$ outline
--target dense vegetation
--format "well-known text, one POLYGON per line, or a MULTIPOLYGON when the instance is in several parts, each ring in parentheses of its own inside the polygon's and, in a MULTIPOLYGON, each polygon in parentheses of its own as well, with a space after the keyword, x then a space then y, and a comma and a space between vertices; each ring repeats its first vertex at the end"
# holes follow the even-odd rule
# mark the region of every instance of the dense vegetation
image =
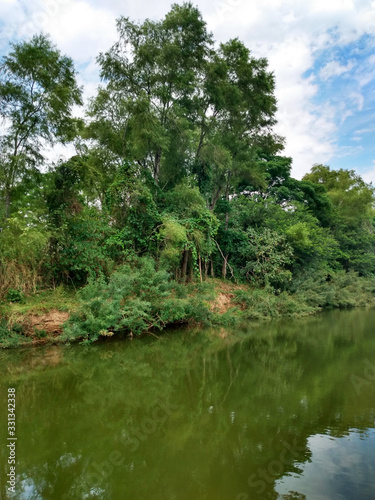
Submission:
MULTIPOLYGON (((282 155, 283 139, 274 133, 276 106, 274 77, 263 58, 257 59, 237 38, 217 46, 197 9, 190 4, 174 5, 164 19, 135 24, 127 18, 117 20, 119 42, 97 58, 103 83, 87 106, 85 120, 73 118, 73 110, 83 102, 71 59, 62 55, 44 34, 14 45, 0 66, 0 112, 3 122, 0 144, 0 296, 5 303, 21 301, 44 290, 63 286, 78 289, 79 306, 65 329, 64 339, 84 338, 89 341, 118 332, 138 333, 175 322, 218 320, 207 302, 214 276, 238 284, 233 302, 240 317, 248 318, 312 312, 320 308, 364 305, 373 301, 375 268, 374 189, 352 170, 332 170, 326 165, 315 165, 301 181, 291 177, 292 159, 282 155), (47 144, 74 142, 77 155, 51 165, 43 155, 47 144)), ((0 326, 0 339, 12 339, 23 334, 16 324, 4 322, 0 326)))

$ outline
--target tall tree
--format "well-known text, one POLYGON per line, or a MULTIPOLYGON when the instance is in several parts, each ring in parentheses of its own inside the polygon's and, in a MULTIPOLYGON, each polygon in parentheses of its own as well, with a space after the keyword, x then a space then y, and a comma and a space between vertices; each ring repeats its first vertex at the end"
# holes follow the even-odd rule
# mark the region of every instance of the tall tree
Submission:
POLYGON ((181 162, 175 161, 178 153, 172 154, 177 141, 184 145, 179 152, 186 147, 194 100, 199 93, 201 77, 211 42, 211 35, 207 33, 206 25, 197 9, 189 3, 181 5, 174 4, 171 10, 161 22, 147 20, 141 24, 137 24, 124 17, 120 18, 117 23, 119 41, 107 52, 99 56, 98 61, 101 66, 101 76, 107 83, 106 87, 101 89, 91 106, 91 114, 95 119, 90 128, 93 136, 114 150, 120 157, 135 160, 143 167, 150 170, 156 183, 160 181, 162 165, 168 160, 178 166, 181 162))
POLYGON ((271 155, 282 149, 282 139, 274 135, 271 128, 275 123, 276 101, 274 94, 274 75, 268 71, 266 58, 253 58, 248 48, 236 38, 214 49, 213 40, 197 8, 188 3, 174 5, 164 19, 158 22, 147 20, 141 24, 131 22, 127 17, 118 19, 119 41, 107 52, 99 56, 98 61, 101 66, 101 75, 106 84, 91 103, 90 112, 93 119, 88 133, 123 159, 135 160, 152 174, 155 182, 172 188, 186 176, 193 175, 213 209, 220 195, 228 196, 240 182, 264 183, 264 163, 259 156, 259 151, 267 150, 271 155))
POLYGON ((72 139, 75 131, 75 122, 72 118, 72 105, 82 105, 81 90, 78 86, 72 60, 60 52, 45 35, 34 35, 30 41, 13 44, 11 52, 3 58, 0 68, 0 115, 6 128, 0 139, 0 185, 5 203, 5 217, 9 217, 12 193, 16 183, 27 169, 36 168, 43 158, 42 151, 46 144, 52 145, 57 141, 64 143, 72 139))
POLYGON ((199 116, 199 139, 196 154, 199 172, 204 171, 209 181, 206 186, 211 208, 214 208, 220 196, 224 195, 226 200, 237 190, 250 184, 258 187, 265 184, 265 162, 259 153, 274 154, 283 148, 283 139, 272 132, 272 128, 275 123, 276 101, 274 94, 275 86, 273 74, 268 71, 266 58, 253 58, 247 47, 236 38, 220 45, 217 51, 212 54, 206 72, 199 116))

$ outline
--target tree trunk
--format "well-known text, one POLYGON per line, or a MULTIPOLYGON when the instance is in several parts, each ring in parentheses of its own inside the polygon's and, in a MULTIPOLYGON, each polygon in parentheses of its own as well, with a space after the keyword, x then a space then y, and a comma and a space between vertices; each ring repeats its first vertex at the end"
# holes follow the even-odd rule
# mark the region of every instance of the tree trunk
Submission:
MULTIPOLYGON (((188 261, 190 262, 190 282, 193 282, 194 280, 194 265, 193 258, 192 258, 188 261)), ((189 251, 189 255, 191 255, 191 257, 192 257, 192 253, 193 252, 189 251)))
POLYGON ((228 258, 229 255, 228 254, 223 258, 222 271, 222 278, 225 279, 226 279, 227 270, 227 266, 228 258))
MULTIPOLYGON (((229 185, 230 175, 228 172, 227 183, 225 193, 225 200, 227 203, 227 205, 229 204, 229 185)), ((229 230, 228 229, 229 217, 228 206, 227 207, 227 209, 225 217, 225 231, 229 230)))
POLYGON ((220 195, 221 189, 219 186, 216 191, 211 198, 210 209, 212 212, 215 208, 215 207, 220 195))
POLYGON ((198 146, 195 157, 197 160, 198 158, 203 145, 203 141, 204 139, 205 133, 203 129, 204 121, 203 121, 201 129, 200 138, 198 146))
POLYGON ((183 282, 186 282, 187 266, 188 264, 189 250, 187 249, 184 250, 182 268, 181 273, 181 277, 183 282))
MULTIPOLYGON (((226 279, 227 269, 227 265, 229 254, 225 255, 223 255, 222 276, 223 279, 226 279)), ((228 173, 226 189, 225 194, 225 200, 228 205, 229 201, 229 184, 230 174, 228 173)), ((225 231, 229 230, 228 229, 229 221, 229 217, 228 206, 226 211, 225 218, 225 231)))
POLYGON ((5 219, 8 219, 10 215, 11 197, 11 193, 9 188, 6 188, 5 197, 5 219))
POLYGON ((160 168, 161 160, 162 153, 161 148, 158 148, 155 155, 154 168, 154 179, 156 184, 158 184, 160 172, 160 168))
POLYGON ((211 255, 211 277, 214 278, 215 278, 214 269, 213 259, 211 255))
POLYGON ((203 280, 202 275, 202 266, 201 257, 199 253, 198 259, 199 265, 199 270, 200 278, 201 284, 203 280))

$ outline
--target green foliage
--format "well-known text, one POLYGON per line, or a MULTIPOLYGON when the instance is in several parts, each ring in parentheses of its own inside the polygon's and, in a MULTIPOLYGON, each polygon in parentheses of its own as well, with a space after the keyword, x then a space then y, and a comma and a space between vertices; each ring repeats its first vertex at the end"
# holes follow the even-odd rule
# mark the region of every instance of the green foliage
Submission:
POLYGON ((306 222, 298 222, 289 228, 286 232, 287 237, 290 242, 294 248, 298 248, 301 251, 309 251, 313 245, 312 240, 311 242, 309 228, 306 222))
POLYGON ((49 232, 44 223, 36 218, 33 213, 27 212, 19 212, 19 213, 7 219, 5 227, 1 234, 0 243, 0 296, 10 289, 16 289, 23 293, 35 292, 42 279, 42 268, 46 260, 46 250, 49 236, 49 232))
POLYGON ((45 35, 35 35, 28 41, 12 44, 12 51, 2 58, 0 69, 0 115, 7 126, 0 139, 0 185, 5 202, 5 217, 9 217, 12 193, 17 181, 28 171, 40 164, 43 158, 41 153, 43 143, 53 144, 57 140, 64 142, 72 139, 76 132, 75 122, 71 117, 72 106, 82 104, 81 98, 82 90, 77 86, 72 60, 66 56, 62 56, 45 35))
POLYGON ((300 297, 291 295, 286 292, 278 293, 270 286, 260 289, 238 290, 235 294, 235 302, 241 306, 241 317, 243 320, 254 319, 274 319, 283 316, 301 316, 310 314, 316 311, 317 308, 304 302, 300 297))
POLYGON ((24 296, 22 303, 8 303, 7 307, 22 309, 32 292, 37 302, 45 290, 62 283, 80 287, 81 306, 65 328, 65 338, 90 341, 122 332, 137 334, 172 323, 211 320, 222 324, 243 313, 233 309, 218 318, 208 310, 206 303, 212 291, 206 290, 209 275, 250 284, 255 290, 243 293, 244 317, 274 317, 307 313, 327 307, 347 307, 370 303, 373 295, 371 280, 375 275, 375 234, 374 189, 352 170, 331 170, 328 166, 316 165, 301 181, 291 177, 292 159, 281 155, 284 140, 273 132, 276 111, 275 82, 266 59, 253 57, 249 48, 236 38, 216 45, 199 10, 190 3, 174 4, 162 19, 134 23, 124 16, 117 21, 118 42, 98 57, 103 85, 88 106, 89 124, 71 118, 72 106, 82 102, 72 61, 58 51, 44 34, 14 45, 0 66, 0 115, 4 122, 0 146, 0 298, 15 301, 24 296), (75 140, 77 155, 48 167, 42 155, 43 145, 75 140))
POLYGON ((276 290, 269 285, 263 288, 247 289, 242 289, 235 291, 235 302, 240 306, 241 310, 237 317, 244 319, 271 319, 283 316, 304 316, 324 309, 374 306, 375 279, 363 279, 352 271, 348 273, 341 271, 327 275, 324 271, 318 271, 293 281, 293 285, 289 292, 276 290))
POLYGON ((0 319, 0 348, 11 348, 18 347, 20 344, 29 341, 26 337, 22 335, 22 326, 16 323, 10 325, 6 319, 0 319))
POLYGON ((365 276, 372 276, 375 272, 375 234, 373 222, 374 214, 374 186, 365 183, 361 177, 352 170, 332 170, 327 166, 315 165, 309 174, 305 174, 305 179, 325 188, 333 206, 333 211, 330 223, 332 233, 339 245, 339 249, 336 255, 336 259, 345 270, 354 270, 365 276))
MULTIPOLYGON (((218 221, 215 215, 207 208, 204 200, 197 187, 190 187, 186 181, 174 187, 165 197, 167 207, 164 212, 163 223, 159 233, 159 237, 162 243, 161 260, 170 269, 175 272, 178 265, 182 258, 183 252, 191 252, 191 265, 195 275, 199 277, 198 263, 198 259, 208 259, 213 249, 213 239, 218 229, 218 221)), ((182 270, 182 274, 187 271, 182 270)))
POLYGON ((139 173, 133 164, 125 162, 121 167, 114 181, 109 188, 106 194, 106 206, 112 219, 116 232, 108 241, 108 245, 117 245, 123 250, 132 250, 137 254, 145 252, 151 252, 156 250, 156 229, 160 222, 160 215, 150 188, 139 177, 139 173))
POLYGON ((73 157, 65 162, 59 162, 54 169, 49 172, 46 181, 47 185, 44 191, 44 196, 49 214, 50 222, 56 227, 63 226, 69 216, 79 213, 82 209, 84 203, 82 194, 80 192, 84 186, 83 180, 84 176, 82 162, 79 157, 73 157))
POLYGON ((165 18, 159 21, 132 22, 129 18, 121 17, 117 23, 119 39, 107 52, 99 55, 98 60, 105 86, 92 101, 89 110, 92 120, 87 130, 87 136, 97 141, 98 146, 106 148, 120 159, 134 160, 153 177, 155 183, 171 189, 185 178, 192 176, 199 186, 201 193, 213 208, 222 194, 232 192, 238 185, 251 182, 255 185, 265 185, 264 162, 259 161, 258 149, 276 152, 282 147, 282 139, 272 134, 271 128, 275 122, 276 103, 274 77, 267 67, 267 59, 252 57, 249 49, 237 39, 230 40, 216 48, 198 9, 189 2, 181 5, 174 4, 165 18))
POLYGON ((12 289, 8 289, 6 296, 6 300, 10 302, 20 302, 22 299, 22 293, 18 290, 12 289))
POLYGON ((94 119, 88 131, 91 135, 121 158, 135 160, 151 173, 157 184, 162 177, 164 182, 178 178, 183 174, 183 166, 189 144, 190 128, 195 116, 197 98, 201 89, 200 81, 211 43, 211 36, 207 33, 206 26, 197 8, 188 3, 181 5, 174 4, 171 10, 162 21, 147 20, 141 24, 137 24, 122 16, 117 22, 119 41, 105 53, 98 57, 102 77, 107 83, 106 87, 100 90, 97 98, 92 101, 90 112, 94 119))
POLYGON ((18 262, 28 266, 37 266, 43 259, 43 254, 48 241, 49 234, 46 225, 36 219, 33 214, 20 212, 7 220, 3 231, 1 237, 0 249, 2 258, 9 260, 17 260, 18 262))
POLYGON ((264 192, 267 199, 270 195, 279 205, 284 206, 304 205, 308 210, 320 223, 323 227, 327 227, 331 222, 333 211, 332 203, 325 186, 321 184, 317 184, 311 181, 307 175, 302 181, 292 178, 290 174, 291 169, 292 159, 280 156, 265 157, 267 158, 267 169, 268 185, 264 192))
POLYGON ((245 259, 245 264, 241 270, 241 274, 245 275, 246 279, 251 282, 263 285, 268 282, 273 284, 278 285, 291 278, 291 273, 286 269, 286 265, 291 263, 292 254, 292 249, 287 242, 285 237, 275 232, 268 229, 258 230, 250 228, 246 231, 247 241, 239 250, 240 255, 245 259))
POLYGON ((337 271, 339 272, 328 274, 325 272, 315 272, 303 279, 296 280, 293 287, 295 292, 295 297, 297 297, 310 306, 321 309, 360 307, 371 305, 374 303, 375 282, 374 278, 370 279, 366 279, 359 277, 355 271, 337 271))
POLYGON ((197 297, 178 298, 173 295, 173 284, 170 280, 169 274, 164 270, 156 270, 154 260, 143 258, 132 263, 132 265, 126 264, 122 266, 112 274, 108 282, 102 277, 92 281, 79 292, 80 307, 70 318, 64 329, 63 340, 70 341, 77 339, 82 339, 86 342, 94 342, 101 336, 111 336, 116 333, 124 332, 138 335, 154 328, 162 329, 166 324, 180 322, 193 321, 201 321, 208 318, 209 314, 208 307, 197 297))
POLYGON ((56 230, 50 242, 50 260, 45 266, 46 271, 59 281, 71 282, 84 285, 89 277, 95 277, 101 274, 108 275, 114 266, 113 255, 113 249, 110 239, 115 230, 108 223, 108 218, 100 213, 95 207, 91 208, 85 208, 77 214, 71 216, 65 221, 64 225, 56 230))
POLYGON ((161 240, 163 241, 164 247, 161 253, 161 262, 166 267, 172 268, 177 268, 180 264, 182 252, 188 243, 188 240, 186 228, 178 221, 168 216, 163 221, 163 223, 159 233, 161 240))

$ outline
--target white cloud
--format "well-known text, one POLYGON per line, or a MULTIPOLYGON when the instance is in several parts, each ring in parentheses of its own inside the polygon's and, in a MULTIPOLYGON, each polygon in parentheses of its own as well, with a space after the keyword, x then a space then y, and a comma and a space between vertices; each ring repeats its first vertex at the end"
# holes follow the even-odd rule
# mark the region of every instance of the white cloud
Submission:
MULTIPOLYGON (((304 76, 313 66, 316 57, 322 50, 358 40, 365 34, 375 34, 375 3, 367 0, 313 0, 306 2, 289 0, 195 0, 216 40, 224 41, 237 36, 250 48, 256 57, 268 57, 270 69, 275 73, 279 124, 276 130, 286 136, 287 145, 285 153, 294 159, 293 174, 300 177, 315 163, 328 163, 338 152, 337 143, 340 119, 365 107, 365 96, 359 90, 373 80, 375 74, 371 60, 360 72, 354 60, 345 60, 345 53, 340 61, 332 60, 320 72, 323 83, 304 76), (355 69, 359 89, 351 90, 347 103, 336 108, 327 103, 318 108, 313 103, 320 85, 335 77, 350 76, 351 69, 355 69)), ((94 95, 98 81, 98 71, 94 61, 99 52, 108 49, 116 39, 115 19, 122 15, 141 21, 148 17, 161 19, 170 8, 171 0, 143 0, 136 2, 129 0, 39 0, 27 3, 23 0, 2 0, 0 8, 0 18, 15 25, 17 37, 32 22, 47 31, 61 50, 74 58, 82 68, 80 80, 85 86, 85 96, 94 95)))
MULTIPOLYGON (((340 52, 340 44, 347 43, 357 40, 365 33, 374 33, 375 19, 375 3, 370 5, 364 0, 345 0, 302 2, 295 0, 265 0, 261 2, 240 2, 231 9, 227 8, 225 20, 212 8, 209 20, 216 37, 225 38, 236 35, 251 48, 254 55, 268 57, 270 69, 275 72, 279 124, 276 129, 287 138, 285 153, 293 158, 293 175, 300 177, 315 163, 327 163, 341 154, 338 146, 339 124, 343 122, 357 110, 362 110, 364 106, 364 96, 359 92, 351 92, 349 102, 338 103, 335 107, 327 102, 318 109, 312 105, 312 99, 316 96, 319 86, 313 77, 306 78, 305 73, 312 68, 317 54, 325 49, 338 47, 340 52)), ((325 82, 335 75, 339 77, 357 67, 355 60, 345 60, 345 54, 341 54, 341 62, 333 61, 327 65, 322 73, 325 82)), ((371 67, 370 63, 360 75, 363 85, 372 80, 371 67)))
POLYGON ((374 159, 372 167, 368 169, 368 170, 361 174, 362 179, 366 182, 368 183, 372 182, 375 186, 375 161, 374 159))
POLYGON ((351 92, 348 96, 348 98, 354 102, 357 106, 358 111, 361 111, 363 108, 365 100, 364 95, 358 92, 351 92))
POLYGON ((357 135, 361 135, 369 133, 374 132, 374 128, 366 128, 364 129, 359 129, 354 132, 356 136, 357 135))
POLYGON ((79 63, 90 61, 98 55, 100 51, 105 50, 114 43, 117 37, 116 35, 115 18, 110 10, 103 8, 95 8, 87 1, 57 0, 43 0, 43 8, 47 10, 47 5, 53 5, 53 2, 63 1, 64 5, 56 5, 56 9, 50 9, 50 15, 45 14, 43 25, 43 29, 51 34, 52 38, 63 52, 67 53, 79 63))
POLYGON ((342 75, 344 73, 351 71, 355 65, 354 61, 349 61, 347 65, 341 65, 339 61, 331 61, 322 68, 319 73, 321 80, 325 81, 333 77, 342 75))
POLYGON ((353 0, 314 0, 312 3, 312 10, 318 13, 327 12, 331 13, 335 12, 350 11, 353 9, 353 0))
POLYGON ((47 147, 44 152, 44 156, 47 160, 47 161, 51 163, 55 163, 59 161, 66 161, 77 153, 73 144, 70 143, 66 145, 57 144, 52 147, 47 147))

